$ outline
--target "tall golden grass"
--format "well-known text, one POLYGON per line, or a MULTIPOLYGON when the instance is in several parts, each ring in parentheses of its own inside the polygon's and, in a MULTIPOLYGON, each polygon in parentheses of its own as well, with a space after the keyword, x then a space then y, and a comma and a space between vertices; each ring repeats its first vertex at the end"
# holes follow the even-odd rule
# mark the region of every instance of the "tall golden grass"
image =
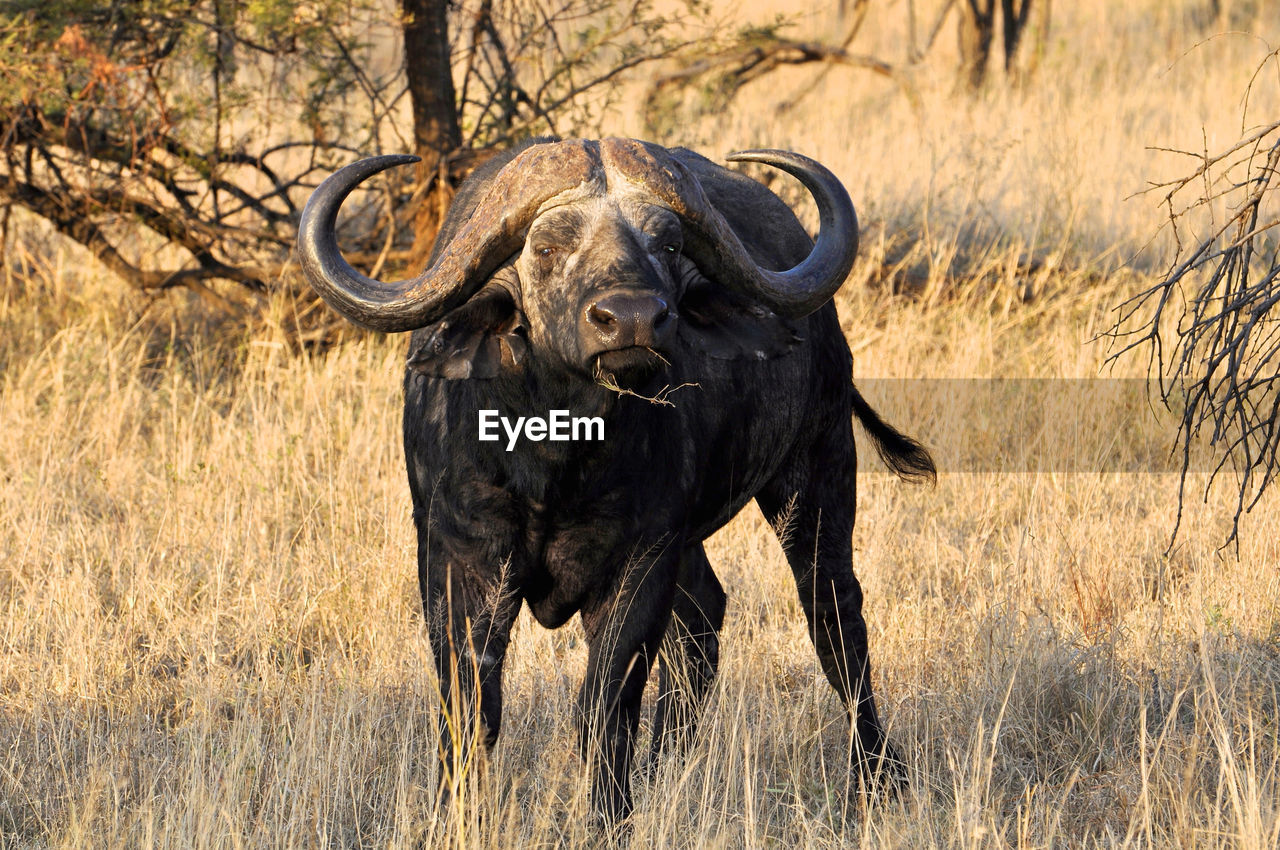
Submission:
MULTIPOLYGON (((319 354, 292 351, 267 323, 246 333, 193 332, 199 311, 178 297, 143 309, 81 254, 58 247, 48 260, 7 268, 0 328, 0 847, 594 847, 571 716, 585 651, 577 625, 549 633, 522 615, 508 664, 505 732, 448 824, 434 815, 434 685, 419 613, 410 514, 398 435, 402 338, 356 340, 319 354)), ((752 507, 711 541, 708 553, 730 595, 720 678, 694 752, 638 785, 634 847, 1138 847, 1273 848, 1280 844, 1280 506, 1273 492, 1246 519, 1238 551, 1221 551, 1233 502, 1222 486, 1191 499, 1177 545, 1166 555, 1179 481, 1170 473, 957 473, 944 453, 936 489, 909 488, 866 463, 855 543, 882 711, 911 768, 908 789, 869 808, 842 793, 841 758, 848 739, 838 701, 818 671, 788 570, 770 530, 752 507)), ((846 182, 869 230, 864 255, 838 300, 860 378, 1099 378, 1112 307, 1160 267, 1157 199, 1130 195, 1186 164, 1147 147, 1214 148, 1235 139, 1246 85, 1280 32, 1270 4, 1236 2, 1232 20, 1214 19, 1206 2, 1055 3, 1055 29, 1037 76, 1020 90, 996 83, 976 100, 955 98, 946 44, 913 73, 920 105, 860 71, 838 69, 786 115, 776 108, 813 70, 794 70, 748 90, 727 114, 699 120, 667 140, 718 154, 748 146, 792 147, 827 162, 846 182)), ((894 61, 902 55, 900 4, 876 6, 857 48, 894 61)), ((1250 114, 1280 112, 1275 64, 1254 84, 1250 114)), ((894 407, 897 424, 911 432, 932 413, 912 401, 894 407)), ((831 30, 831 11, 800 18, 798 36, 831 30)), ((997 454, 991 434, 974 428, 967 449, 997 454)), ((1102 408, 1080 412, 1099 432, 1115 426, 1102 408)), ((636 115, 618 112, 618 132, 642 133, 636 115)), ((749 18, 774 11, 760 1, 738 11, 749 18)), ((1143 375, 1134 360, 1114 374, 1143 375)))

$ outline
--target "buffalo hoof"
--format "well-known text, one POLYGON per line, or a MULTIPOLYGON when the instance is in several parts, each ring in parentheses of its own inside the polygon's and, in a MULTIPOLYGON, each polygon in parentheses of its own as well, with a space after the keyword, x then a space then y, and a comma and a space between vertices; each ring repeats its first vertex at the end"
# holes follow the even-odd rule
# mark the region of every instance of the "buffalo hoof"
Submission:
POLYGON ((850 776, 853 787, 864 800, 869 803, 880 800, 897 799, 909 786, 908 766, 895 747, 886 741, 879 753, 855 754, 850 776))

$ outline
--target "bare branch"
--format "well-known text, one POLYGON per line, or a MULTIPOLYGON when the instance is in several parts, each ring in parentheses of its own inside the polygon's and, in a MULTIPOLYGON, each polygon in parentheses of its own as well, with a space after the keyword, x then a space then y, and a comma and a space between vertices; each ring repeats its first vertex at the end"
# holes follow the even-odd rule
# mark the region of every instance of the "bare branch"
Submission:
POLYGON ((98 225, 84 217, 76 207, 76 198, 58 195, 0 173, 0 194, 49 221, 57 230, 86 248, 114 273, 141 290, 162 289, 215 279, 232 281, 256 291, 266 291, 268 275, 260 271, 230 266, 215 259, 205 251, 197 259, 200 263, 198 268, 164 271, 142 270, 124 258, 98 225))
MULTIPOLYGON (((816 63, 861 68, 893 80, 905 91, 914 104, 918 99, 912 86, 892 65, 874 57, 850 53, 845 46, 836 46, 815 42, 802 42, 769 35, 689 63, 683 67, 657 77, 651 83, 644 101, 644 111, 651 121, 661 108, 661 97, 672 89, 687 86, 702 78, 716 76, 723 101, 731 100, 743 86, 783 66, 816 63)), ((860 19, 856 19, 854 27, 846 34, 846 44, 855 38, 860 19)), ((803 97, 811 88, 800 91, 798 97, 803 97)))
POLYGON ((1174 260, 1159 282, 1120 304, 1109 337, 1125 344, 1109 355, 1109 362, 1137 349, 1148 348, 1148 370, 1155 378, 1162 403, 1180 414, 1176 440, 1182 455, 1182 481, 1171 548, 1180 526, 1193 445, 1202 439, 1217 456, 1207 487, 1229 468, 1237 484, 1236 506, 1227 545, 1238 540, 1240 521, 1280 473, 1280 425, 1280 318, 1275 311, 1280 302, 1280 219, 1273 206, 1280 197, 1280 124, 1280 120, 1245 133, 1235 144, 1215 154, 1169 151, 1197 158, 1199 165, 1181 178, 1152 186, 1146 191, 1160 191, 1175 244, 1174 260), (1192 214, 1200 215, 1225 204, 1228 217, 1208 228, 1208 234, 1184 246, 1181 236, 1192 214), (1182 203, 1182 194, 1195 192, 1191 202, 1182 203))

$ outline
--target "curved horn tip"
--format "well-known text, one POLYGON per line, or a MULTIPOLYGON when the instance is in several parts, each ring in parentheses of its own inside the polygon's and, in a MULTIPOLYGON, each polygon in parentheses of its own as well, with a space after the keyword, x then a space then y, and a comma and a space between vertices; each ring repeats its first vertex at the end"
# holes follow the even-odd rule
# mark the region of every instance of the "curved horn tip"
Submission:
POLYGON ((826 166, 811 157, 790 150, 772 149, 754 149, 733 152, 726 156, 728 162, 752 162, 769 165, 789 173, 808 185, 811 181, 804 176, 807 174, 818 179, 832 181, 842 193, 845 191, 837 176, 826 166))
POLYGON ((357 186, 372 176, 390 168, 420 161, 420 157, 408 154, 390 154, 361 159, 343 166, 328 177, 314 190, 304 206, 299 227, 299 244, 304 243, 303 235, 328 216, 330 223, 335 219, 340 205, 357 186))
POLYGON ((801 318, 818 309, 831 298, 848 276, 857 254, 858 234, 856 213, 846 190, 838 178, 827 168, 815 160, 790 150, 761 150, 734 151, 726 158, 731 162, 751 161, 772 166, 793 175, 808 189, 817 205, 820 219, 819 233, 808 257, 791 271, 777 273, 762 269, 744 276, 743 283, 751 295, 767 303, 774 311, 791 318, 801 318))
POLYGON ((747 149, 749 150, 734 151, 726 155, 726 161, 751 161, 757 159, 757 155, 766 154, 787 153, 776 149, 747 149))
POLYGON ((363 179, 388 169, 421 161, 421 157, 410 154, 386 154, 360 159, 341 168, 339 172, 354 171, 360 171, 363 179))
POLYGON ((794 173, 795 167, 814 170, 820 173, 831 171, 820 162, 808 156, 793 151, 780 149, 751 149, 732 152, 725 157, 728 162, 755 162, 770 165, 794 173))

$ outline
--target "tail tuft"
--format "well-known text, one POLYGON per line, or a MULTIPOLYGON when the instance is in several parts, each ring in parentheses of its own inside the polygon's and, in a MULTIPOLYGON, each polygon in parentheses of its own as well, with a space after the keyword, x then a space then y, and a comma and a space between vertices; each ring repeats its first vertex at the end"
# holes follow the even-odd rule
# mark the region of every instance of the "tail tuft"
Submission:
POLYGON ((936 483, 937 472, 934 462, 927 449, 919 442, 903 434, 885 422, 860 394, 855 386, 853 390, 853 411, 871 438, 882 462, 899 477, 907 481, 936 483))

